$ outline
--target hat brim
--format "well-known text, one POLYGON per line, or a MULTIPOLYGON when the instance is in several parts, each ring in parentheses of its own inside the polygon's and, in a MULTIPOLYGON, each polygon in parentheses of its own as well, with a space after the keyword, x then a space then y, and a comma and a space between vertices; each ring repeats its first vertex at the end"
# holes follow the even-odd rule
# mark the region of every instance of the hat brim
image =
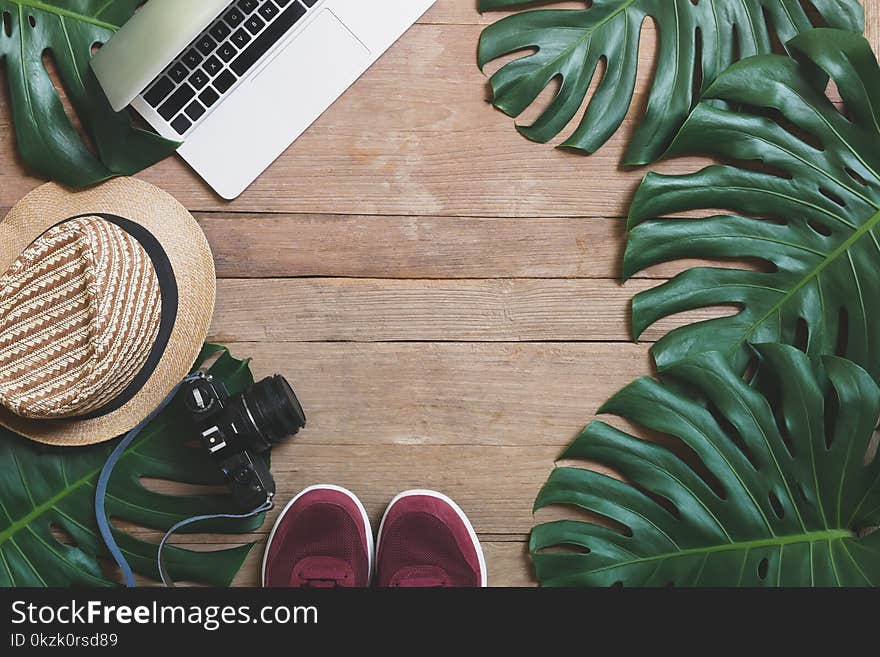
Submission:
POLYGON ((73 217, 93 213, 103 213, 122 217, 141 226, 155 237, 169 259, 178 288, 178 303, 176 319, 163 354, 148 380, 132 399, 113 412, 96 418, 61 420, 33 420, 20 417, 5 408, 0 408, 0 425, 40 443, 58 446, 82 446, 105 442, 129 431, 156 409, 170 392, 188 373, 199 354, 209 330, 216 296, 216 281, 213 258, 206 238, 195 219, 176 199, 153 185, 133 178, 117 178, 92 189, 72 191, 53 183, 41 186, 19 201, 0 224, 0 273, 5 272, 27 247, 50 228, 73 217))

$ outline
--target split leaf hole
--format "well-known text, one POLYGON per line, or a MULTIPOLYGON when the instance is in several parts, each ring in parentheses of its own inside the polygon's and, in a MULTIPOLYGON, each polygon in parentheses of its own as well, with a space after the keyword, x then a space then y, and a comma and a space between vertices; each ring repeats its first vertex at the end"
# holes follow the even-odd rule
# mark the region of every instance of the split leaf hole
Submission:
POLYGON ((52 523, 49 528, 51 536, 57 541, 63 545, 72 546, 76 545, 76 542, 74 538, 67 529, 58 523, 52 523))
POLYGON ((793 334, 792 344, 795 348, 803 352, 807 352, 810 337, 809 326, 805 318, 799 317, 795 324, 794 335, 793 334))
POLYGON ((765 557, 759 562, 757 572, 758 576, 761 580, 765 580, 768 574, 769 570, 769 559, 765 557))
POLYGON ((840 410, 840 402, 834 386, 829 385, 824 400, 824 442, 826 450, 830 450, 834 442, 835 431, 840 410))
POLYGON ((97 148, 90 135, 74 110, 70 97, 65 86, 58 66, 52 51, 47 48, 42 52, 42 64, 61 102, 66 116, 88 150, 93 154, 97 154, 97 148))
POLYGON ((826 225, 824 223, 814 220, 809 220, 808 225, 813 231, 823 237, 831 237, 833 234, 832 230, 826 225))
POLYGON ((695 31, 695 56, 693 74, 692 98, 694 103, 702 97, 704 80, 702 67, 703 57, 703 37, 701 28, 697 27, 695 31))
POLYGON ((861 175, 853 169, 849 167, 845 167, 845 171, 849 177, 862 186, 869 187, 870 183, 861 175))
POLYGON ((771 53, 779 55, 786 55, 786 48, 779 38, 778 31, 772 20, 768 9, 765 5, 762 9, 764 20, 767 30, 768 37, 771 47, 771 53))
POLYGON ((819 190, 822 195, 836 204, 845 209, 847 206, 846 202, 837 194, 823 187, 820 187, 819 190))
POLYGON ((785 515, 784 509, 779 499, 776 494, 772 491, 770 491, 768 497, 772 508, 775 514, 779 519, 783 519, 785 515))
POLYGON ((748 446, 743 438, 741 433, 720 411, 717 407, 711 405, 709 410, 718 425, 731 442, 736 446, 755 471, 759 470, 758 463, 753 452, 748 446))
MULTIPOLYGON (((635 437, 655 443, 669 450, 689 468, 694 472, 719 499, 727 500, 727 492, 723 484, 710 470, 695 450, 688 445, 680 438, 673 435, 652 430, 642 425, 629 421, 620 427, 635 437)), ((673 515, 680 518, 680 514, 677 509, 673 515)))
POLYGON ((813 27, 827 27, 827 23, 822 16, 822 15, 811 0, 798 0, 801 7, 813 27))
POLYGON ((849 316, 846 307, 841 307, 838 314, 838 327, 835 354, 840 357, 846 357, 848 353, 849 333, 849 316))

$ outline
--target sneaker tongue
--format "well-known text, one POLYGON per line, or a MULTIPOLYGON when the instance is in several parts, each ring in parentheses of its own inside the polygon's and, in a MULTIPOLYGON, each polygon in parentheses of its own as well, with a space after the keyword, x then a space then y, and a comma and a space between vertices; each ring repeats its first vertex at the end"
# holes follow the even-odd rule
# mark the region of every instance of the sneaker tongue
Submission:
POLYGON ((308 586, 320 588, 330 588, 338 586, 354 586, 354 572, 352 567, 343 560, 331 557, 308 557, 299 562, 291 574, 291 585, 296 586, 308 586))
POLYGON ((417 588, 448 587, 450 584, 450 579, 446 571, 438 567, 432 566, 420 566, 418 567, 405 567, 396 572, 392 578, 390 584, 391 586, 405 588, 410 587, 417 588))

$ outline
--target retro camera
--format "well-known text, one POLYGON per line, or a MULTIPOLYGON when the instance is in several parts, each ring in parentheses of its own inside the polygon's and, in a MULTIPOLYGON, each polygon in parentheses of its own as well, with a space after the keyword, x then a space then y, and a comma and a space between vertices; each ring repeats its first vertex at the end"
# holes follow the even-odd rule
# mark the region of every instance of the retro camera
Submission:
POLYGON ((291 386, 283 376, 276 375, 256 383, 242 393, 231 395, 223 383, 215 380, 208 374, 203 372, 185 383, 180 396, 195 433, 229 482, 236 505, 242 510, 253 510, 275 495, 275 483, 263 455, 277 445, 296 435, 306 424, 305 414, 291 386))

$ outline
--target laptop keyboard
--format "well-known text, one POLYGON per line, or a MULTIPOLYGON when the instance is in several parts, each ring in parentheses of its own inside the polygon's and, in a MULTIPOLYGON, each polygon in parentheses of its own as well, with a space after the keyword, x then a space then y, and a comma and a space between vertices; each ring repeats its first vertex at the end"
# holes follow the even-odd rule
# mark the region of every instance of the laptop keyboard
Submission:
POLYGON ((281 39, 317 4, 319 0, 237 0, 182 53, 150 86, 141 96, 178 134, 183 135, 188 131, 281 39))

